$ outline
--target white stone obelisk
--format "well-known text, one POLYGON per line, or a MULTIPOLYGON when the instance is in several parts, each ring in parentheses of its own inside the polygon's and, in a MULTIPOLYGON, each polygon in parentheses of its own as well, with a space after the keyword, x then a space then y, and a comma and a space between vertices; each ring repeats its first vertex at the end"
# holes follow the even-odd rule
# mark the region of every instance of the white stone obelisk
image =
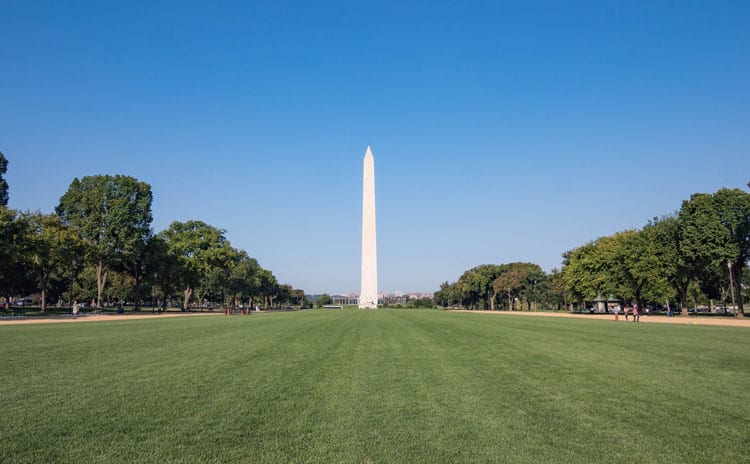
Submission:
POLYGON ((359 301, 359 308, 377 308, 378 299, 377 280, 377 258, 376 235, 375 192, 374 169, 374 159, 370 147, 368 146, 364 157, 363 180, 362 239, 361 286, 359 301))

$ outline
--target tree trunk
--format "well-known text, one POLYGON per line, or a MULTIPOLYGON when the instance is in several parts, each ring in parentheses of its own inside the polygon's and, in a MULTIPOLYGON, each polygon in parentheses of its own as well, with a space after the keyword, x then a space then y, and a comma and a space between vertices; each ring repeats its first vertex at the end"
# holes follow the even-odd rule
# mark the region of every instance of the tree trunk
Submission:
POLYGON ((184 289, 183 293, 184 297, 183 302, 183 310, 186 311, 188 310, 189 301, 191 297, 193 291, 192 288, 188 287, 184 289))
POLYGON ((490 308, 493 312, 495 309, 495 301, 497 294, 496 290, 492 293, 492 297, 490 301, 490 308))
POLYGON ((133 299, 134 297, 134 306, 133 310, 137 312, 140 308, 140 289, 142 277, 140 271, 135 279, 135 285, 133 299))
MULTIPOLYGON (((678 295, 680 299, 680 311, 681 315, 685 316, 689 315, 687 299, 688 299, 688 283, 684 283, 678 290, 678 295)), ((697 310, 697 304, 696 306, 696 312, 697 310)))
MULTIPOLYGON (((685 282, 685 283, 681 284, 678 290, 678 296, 680 300, 680 311, 681 315, 685 316, 689 315, 687 302, 688 296, 688 289, 689 283, 685 282)), ((696 309, 697 311, 697 304, 696 309)))
POLYGON ((102 297, 103 291, 107 278, 108 270, 100 260, 96 266, 97 288, 97 294, 96 307, 100 310, 102 307, 102 297))
POLYGON ((44 313, 46 312, 46 291, 43 289, 42 288, 41 295, 41 312, 44 313))
MULTIPOLYGON (((742 294, 742 265, 736 265, 732 267, 732 271, 734 275, 734 279, 733 282, 737 308, 735 314, 738 317, 744 317, 743 301, 742 294)), ((743 263, 746 261, 743 256, 743 259, 739 262, 743 263)))

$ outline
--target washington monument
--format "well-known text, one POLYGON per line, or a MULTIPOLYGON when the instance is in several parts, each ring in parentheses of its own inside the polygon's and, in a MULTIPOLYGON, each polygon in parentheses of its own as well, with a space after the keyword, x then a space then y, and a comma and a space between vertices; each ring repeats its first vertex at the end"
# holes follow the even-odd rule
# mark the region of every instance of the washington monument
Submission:
POLYGON ((359 300, 359 308, 377 308, 378 299, 377 282, 377 258, 376 235, 375 194, 374 171, 374 159, 370 147, 368 145, 364 158, 363 181, 362 251, 361 274, 361 288, 359 300))

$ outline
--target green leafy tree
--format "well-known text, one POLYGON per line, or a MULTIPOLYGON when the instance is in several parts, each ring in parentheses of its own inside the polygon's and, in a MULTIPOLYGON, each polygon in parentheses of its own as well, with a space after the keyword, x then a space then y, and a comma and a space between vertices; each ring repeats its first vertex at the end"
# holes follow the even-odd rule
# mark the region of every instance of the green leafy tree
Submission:
POLYGON ((315 306, 320 308, 321 307, 325 305, 329 305, 333 303, 332 297, 327 294, 323 294, 318 296, 315 298, 315 306))
POLYGON ((633 301, 640 308, 645 308, 645 301, 658 301, 665 302, 670 296, 669 278, 663 252, 657 241, 657 230, 653 227, 647 227, 640 231, 629 230, 618 233, 609 238, 614 248, 610 257, 613 261, 610 266, 617 294, 625 299, 633 301))
POLYGON ((440 306, 445 308, 459 303, 460 298, 458 295, 458 291, 455 283, 451 284, 447 280, 440 285, 440 289, 434 294, 434 300, 436 304, 440 306))
POLYGON ((247 298, 249 308, 254 307, 254 298, 258 292, 258 280, 257 275, 261 269, 256 259, 248 257, 247 252, 241 251, 237 261, 230 271, 229 291, 233 300, 233 306, 236 306, 242 299, 247 298))
POLYGON ((16 211, 0 205, 0 290, 6 299, 6 308, 10 306, 11 297, 19 293, 27 294, 33 291, 35 287, 33 279, 28 266, 28 254, 30 243, 29 225, 26 216, 20 214, 16 211))
POLYGON ((525 278, 519 293, 520 297, 527 305, 527 310, 531 311, 533 305, 541 301, 546 293, 548 284, 546 275, 539 265, 531 263, 513 263, 509 266, 517 265, 525 272, 525 278))
POLYGON ((264 308, 267 309, 273 306, 273 302, 277 295, 278 283, 276 278, 270 270, 262 269, 257 273, 257 286, 260 297, 264 300, 264 308))
POLYGON ((68 190, 62 197, 56 211, 63 223, 75 229, 86 246, 87 261, 96 270, 97 307, 102 308, 102 297, 110 270, 129 267, 138 260, 146 246, 150 235, 152 193, 149 185, 132 177, 119 175, 98 175, 74 179, 68 190))
POLYGON ((733 274, 730 280, 734 285, 734 291, 737 296, 738 312, 744 314, 742 293, 743 269, 750 258, 750 194, 738 189, 719 189, 713 196, 722 227, 727 231, 731 245, 728 249, 734 254, 727 257, 726 262, 733 264, 726 269, 733 274))
MULTIPOLYGON (((103 296, 104 304, 108 306, 116 306, 121 309, 129 302, 128 298, 133 295, 136 285, 134 277, 128 272, 114 270, 110 271, 109 284, 105 289, 103 296)), ((133 309, 138 311, 138 308, 133 309)))
POLYGON ((470 309, 476 309, 477 304, 481 298, 482 292, 481 286, 476 275, 471 269, 463 273, 456 282, 456 286, 458 293, 460 296, 460 304, 464 307, 470 309))
POLYGON ((689 313, 687 304, 689 288, 696 282, 694 274, 688 264, 688 260, 682 249, 680 222, 676 215, 668 215, 652 221, 643 229, 648 235, 655 253, 659 258, 660 265, 663 269, 664 275, 672 289, 672 293, 676 296, 678 304, 685 316, 689 313))
POLYGON ((558 268, 553 268, 551 272, 547 277, 548 283, 546 299, 548 303, 554 307, 554 309, 558 310, 562 307, 567 307, 568 305, 566 288, 562 273, 558 268))
POLYGON ((685 257, 686 264, 695 278, 700 282, 702 290, 711 298, 718 297, 730 280, 734 283, 739 311, 743 313, 743 301, 741 288, 742 274, 750 256, 750 194, 737 189, 721 189, 712 195, 701 193, 692 195, 690 200, 684 201, 679 213, 680 233, 680 245, 685 257), (731 267, 732 279, 729 279, 729 262, 735 264, 731 267))
POLYGON ((48 290, 57 282, 65 282, 75 261, 82 259, 83 247, 76 233, 70 228, 64 225, 56 214, 43 215, 39 213, 25 215, 28 228, 28 239, 27 256, 30 269, 36 280, 37 287, 41 292, 41 311, 46 312, 47 296, 48 290))
POLYGON ((460 293, 463 305, 475 310, 480 303, 484 309, 494 309, 494 304, 497 295, 493 288, 492 283, 495 279, 503 270, 502 266, 490 264, 484 264, 475 267, 464 272, 459 278, 457 282, 457 287, 460 293))
POLYGON ((684 202, 679 212, 680 232, 680 244, 686 263, 693 277, 700 282, 701 288, 712 298, 718 297, 723 268, 726 266, 726 260, 737 253, 731 246, 729 232, 722 226, 718 211, 715 207, 712 194, 693 194, 690 199, 684 202))
POLYGON ((409 301, 411 302, 413 307, 418 308, 433 308, 434 306, 434 301, 433 299, 428 297, 423 297, 425 298, 419 298, 412 301, 409 301))
POLYGON ((486 299, 490 310, 495 310, 495 304, 497 299, 498 293, 493 286, 493 283, 498 276, 504 272, 506 266, 490 264, 486 264, 476 267, 475 270, 477 283, 481 294, 486 296, 486 299))
MULTIPOLYGON (((212 269, 221 264, 221 255, 229 252, 230 244, 225 235, 226 231, 217 228, 200 221, 193 220, 185 222, 174 221, 167 229, 159 234, 166 244, 170 255, 176 257, 180 263, 181 278, 179 279, 183 288, 183 309, 187 310, 194 292, 211 272, 215 274, 220 272, 212 269)), ((214 275, 214 280, 219 279, 220 275, 214 275)))
POLYGON ((601 238, 595 242, 590 242, 582 246, 567 252, 563 255, 564 261, 562 272, 566 290, 573 300, 585 306, 586 301, 591 301, 600 295, 607 295, 615 291, 609 268, 611 261, 608 255, 607 245, 603 245, 601 238))
POLYGON ((231 298, 232 294, 232 271, 240 262, 244 253, 229 246, 224 247, 209 249, 205 255, 208 270, 205 275, 201 283, 201 287, 204 293, 213 295, 219 299, 223 308, 233 308, 234 300, 231 298))
POLYGON ((151 289, 151 295, 157 299, 157 305, 160 312, 167 309, 167 302, 177 291, 182 289, 182 279, 186 272, 184 268, 185 264, 183 260, 178 256, 170 252, 169 246, 162 235, 151 236, 147 247, 145 256, 146 280, 146 287, 151 289))
POLYGON ((289 304, 292 300, 292 296, 293 288, 290 284, 282 284, 277 287, 276 297, 277 303, 280 306, 285 303, 289 304))
POLYGON ((513 263, 505 267, 503 271, 492 283, 495 294, 504 294, 508 302, 507 309, 512 311, 515 310, 515 300, 518 296, 526 283, 527 277, 526 269, 518 263, 513 263))
POLYGON ((73 298, 80 302, 88 304, 90 302, 92 306, 96 306, 96 301, 98 294, 96 284, 96 270, 90 266, 81 266, 77 273, 73 284, 73 288, 72 292, 73 298))
POLYGON ((290 302, 294 305, 298 305, 303 310, 306 306, 307 301, 306 298, 305 293, 303 289, 291 289, 290 302))
POLYGON ((659 230, 651 227, 642 231, 628 230, 604 237, 566 253, 562 276, 568 291, 581 301, 590 301, 597 297, 605 297, 609 295, 617 295, 635 303, 640 307, 644 307, 646 301, 665 301, 670 293, 669 280, 669 270, 665 251, 657 240, 659 230))

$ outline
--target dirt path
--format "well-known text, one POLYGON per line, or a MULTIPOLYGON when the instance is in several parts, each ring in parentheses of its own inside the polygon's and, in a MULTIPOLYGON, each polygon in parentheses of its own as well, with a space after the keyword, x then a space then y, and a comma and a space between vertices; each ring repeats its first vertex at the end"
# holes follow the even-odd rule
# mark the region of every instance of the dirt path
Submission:
POLYGON ((121 321, 141 319, 153 319, 169 317, 189 317, 219 315, 223 315, 223 312, 183 313, 155 313, 133 314, 108 314, 100 315, 92 314, 80 315, 75 319, 70 315, 32 316, 27 317, 23 316, 18 317, 10 316, 4 316, 0 317, 0 325, 32 324, 39 323, 76 323, 106 321, 121 321))
MULTIPOLYGON (((686 324, 701 325, 712 325, 742 327, 750 327, 750 318, 737 319, 725 317, 678 316, 670 318, 660 315, 658 316, 640 316, 640 323, 686 324)), ((480 314, 510 316, 562 317, 614 321, 614 315, 610 314, 579 314, 565 313, 543 312, 505 311, 485 311, 453 310, 456 312, 464 312, 480 314)), ((632 323, 632 318, 627 322, 621 314, 618 322, 625 323, 632 323)))

